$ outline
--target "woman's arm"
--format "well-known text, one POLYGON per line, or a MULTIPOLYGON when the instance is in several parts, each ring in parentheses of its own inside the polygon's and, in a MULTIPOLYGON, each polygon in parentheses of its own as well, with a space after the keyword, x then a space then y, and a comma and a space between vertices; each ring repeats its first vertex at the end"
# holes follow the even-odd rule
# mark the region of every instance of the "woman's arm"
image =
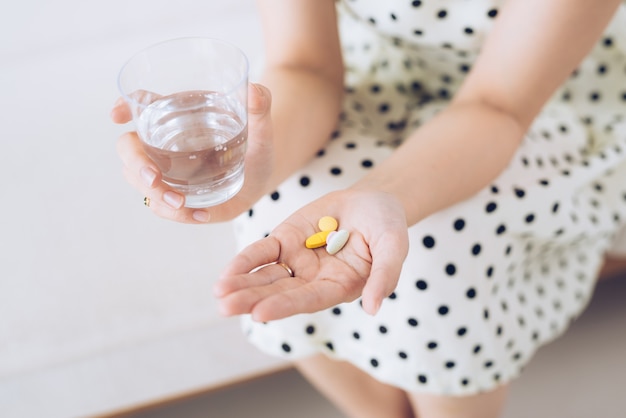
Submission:
POLYGON ((343 66, 337 26, 335 4, 334 0, 258 0, 265 42, 266 67, 261 82, 272 91, 272 115, 274 130, 275 164, 269 187, 276 187, 291 174, 306 163, 327 141, 338 120, 343 92, 343 66))
POLYGON ((380 165, 356 185, 356 189, 384 191, 396 196, 405 208, 408 225, 413 224, 433 213, 468 197, 487 185, 507 166, 528 127, 546 102, 586 55, 600 36, 621 1, 617 0, 590 1, 586 0, 509 0, 500 11, 493 29, 474 67, 449 107, 413 134, 392 157, 380 165))

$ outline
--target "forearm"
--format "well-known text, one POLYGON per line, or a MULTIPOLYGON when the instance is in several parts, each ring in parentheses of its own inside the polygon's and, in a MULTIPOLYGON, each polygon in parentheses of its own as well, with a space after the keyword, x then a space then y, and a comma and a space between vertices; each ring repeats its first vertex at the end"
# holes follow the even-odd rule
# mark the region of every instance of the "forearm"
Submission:
POLYGON ((398 198, 404 207, 408 225, 412 225, 427 216, 471 196, 490 183, 501 173, 508 164, 519 144, 525 130, 516 119, 507 114, 489 106, 475 102, 465 102, 452 105, 410 136, 400 148, 382 164, 354 186, 359 189, 374 190, 389 193, 398 198))
POLYGON ((268 68, 260 81, 270 89, 272 96, 272 115, 274 135, 275 159, 269 187, 274 188, 297 170, 305 165, 325 144, 336 127, 341 107, 343 89, 341 84, 316 72, 303 68, 279 67, 268 68))

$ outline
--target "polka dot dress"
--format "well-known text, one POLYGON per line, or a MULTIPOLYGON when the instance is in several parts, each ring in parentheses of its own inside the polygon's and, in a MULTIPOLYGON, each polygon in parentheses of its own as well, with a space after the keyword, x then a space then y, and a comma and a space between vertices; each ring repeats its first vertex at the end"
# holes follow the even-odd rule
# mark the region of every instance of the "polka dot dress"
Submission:
MULTIPOLYGON (((242 325, 250 341, 264 351, 291 360, 320 353, 350 362, 379 380, 409 391, 453 395, 468 395, 491 389, 518 376, 538 347, 559 336, 582 311, 591 297, 604 252, 626 250, 613 245, 626 226, 626 5, 622 7, 594 49, 535 120, 506 170, 487 187, 471 198, 427 218, 410 228, 410 249, 398 285, 373 318, 363 311, 359 300, 313 314, 305 314, 267 323, 255 323, 245 316, 242 325)), ((279 222, 306 203, 332 190, 348 187, 391 154, 407 135, 445 107, 465 77, 498 13, 498 0, 391 0, 348 0, 338 3, 346 68, 346 95, 343 115, 335 133, 313 161, 235 221, 241 247, 267 235, 279 222)))

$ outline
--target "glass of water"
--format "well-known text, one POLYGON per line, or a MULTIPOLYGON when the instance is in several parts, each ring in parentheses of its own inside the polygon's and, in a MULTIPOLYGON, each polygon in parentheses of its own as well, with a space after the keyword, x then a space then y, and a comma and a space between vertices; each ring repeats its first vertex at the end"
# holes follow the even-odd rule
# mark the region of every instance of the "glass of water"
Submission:
POLYGON ((208 207, 222 203, 233 197, 241 189, 244 179, 244 158, 247 141, 247 87, 249 66, 247 58, 243 52, 234 46, 221 40, 206 38, 181 38, 163 42, 149 47, 134 55, 121 69, 118 79, 118 86, 123 97, 131 109, 137 132, 147 154, 161 170, 164 181, 175 190, 185 195, 185 206, 192 208, 208 207))

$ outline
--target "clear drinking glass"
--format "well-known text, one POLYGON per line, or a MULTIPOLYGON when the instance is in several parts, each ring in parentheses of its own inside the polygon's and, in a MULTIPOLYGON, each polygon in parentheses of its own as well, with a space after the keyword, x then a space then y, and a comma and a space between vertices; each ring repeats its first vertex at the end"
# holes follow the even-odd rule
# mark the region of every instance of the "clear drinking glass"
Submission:
POLYGON ((148 155, 159 167, 166 183, 186 196, 185 207, 196 208, 217 205, 233 197, 242 188, 244 177, 244 158, 247 141, 247 102, 248 60, 244 53, 234 46, 221 40, 206 38, 181 38, 163 42, 144 49, 131 58, 121 69, 118 79, 118 86, 123 97, 130 107, 138 134, 148 155))

